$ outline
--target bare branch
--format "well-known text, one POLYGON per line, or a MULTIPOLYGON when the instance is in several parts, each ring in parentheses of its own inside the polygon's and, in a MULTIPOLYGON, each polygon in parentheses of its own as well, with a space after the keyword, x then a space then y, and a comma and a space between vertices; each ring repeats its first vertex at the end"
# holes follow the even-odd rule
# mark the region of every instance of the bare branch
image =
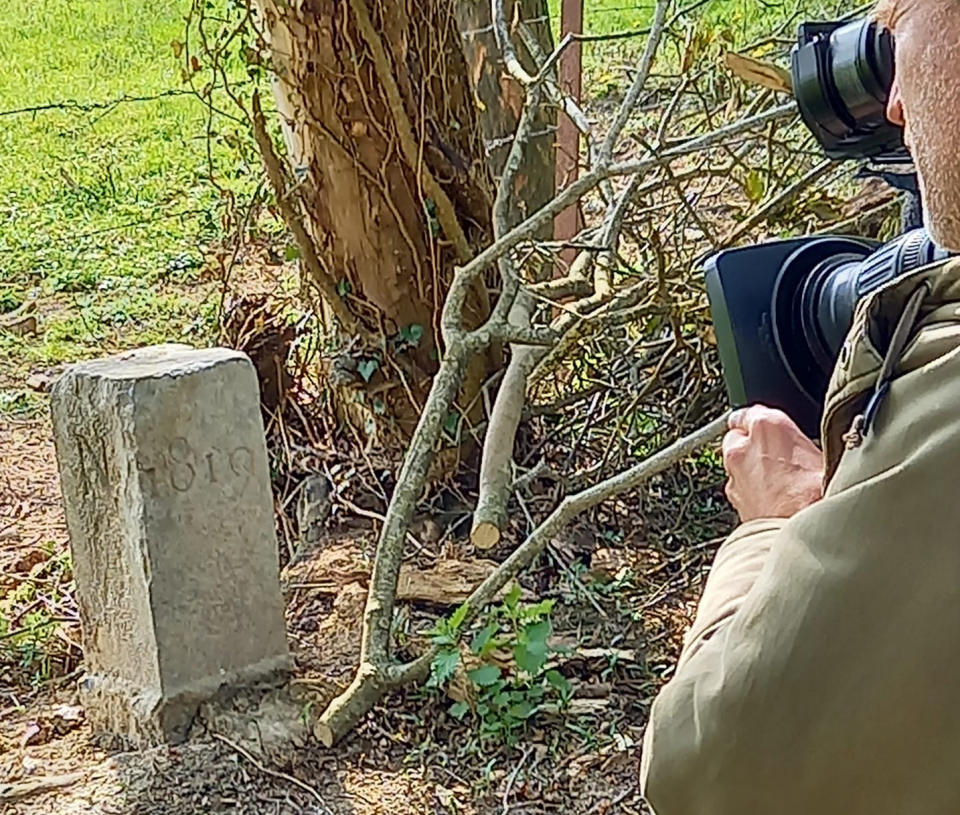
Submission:
MULTIPOLYGON (((471 534, 471 542, 480 549, 490 549, 498 543, 507 519, 506 508, 511 490, 513 453, 515 437, 521 418, 526 395, 527 378, 538 357, 537 350, 527 345, 513 345, 511 359, 491 412, 482 455, 478 496, 471 534)), ((528 330, 533 300, 528 292, 521 292, 511 312, 510 329, 516 337, 524 327, 528 330)), ((556 339, 553 335, 549 346, 556 339)))
POLYGON ((828 159, 816 165, 800 178, 771 198, 725 236, 719 243, 718 248, 729 246, 736 242, 739 238, 761 223, 784 206, 801 192, 815 182, 822 182, 831 169, 837 167, 836 162, 828 159))
POLYGON ((623 101, 599 151, 597 162, 600 167, 605 167, 611 160, 614 147, 635 107, 646 84, 660 41, 666 21, 666 14, 673 0, 657 0, 653 21, 644 52, 638 66, 636 75, 630 88, 623 101))
POLYGON ((515 78, 525 86, 531 86, 534 82, 534 78, 527 73, 518 59, 510 37, 505 15, 503 0, 491 0, 491 13, 496 41, 506 68, 509 74, 515 78))
POLYGON ((457 270, 457 276, 471 279, 477 276, 506 252, 520 244, 524 240, 531 237, 557 214, 595 187, 601 179, 647 172, 665 160, 669 160, 692 154, 720 144, 769 122, 791 118, 796 115, 796 103, 791 102, 742 119, 698 137, 693 137, 674 147, 663 151, 658 158, 639 159, 610 165, 605 168, 596 168, 585 174, 569 185, 551 201, 478 254, 467 264, 457 270))

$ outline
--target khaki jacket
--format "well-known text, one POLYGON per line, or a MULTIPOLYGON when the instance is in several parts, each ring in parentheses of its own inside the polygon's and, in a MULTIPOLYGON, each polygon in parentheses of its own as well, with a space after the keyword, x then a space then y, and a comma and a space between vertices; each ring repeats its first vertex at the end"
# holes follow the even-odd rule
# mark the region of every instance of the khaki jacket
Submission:
POLYGON ((790 519, 745 523, 721 546, 675 674, 654 702, 645 736, 641 773, 643 792, 658 815, 960 815, 960 261, 950 260, 898 279, 861 304, 831 382, 822 429, 827 475, 825 498, 790 519))

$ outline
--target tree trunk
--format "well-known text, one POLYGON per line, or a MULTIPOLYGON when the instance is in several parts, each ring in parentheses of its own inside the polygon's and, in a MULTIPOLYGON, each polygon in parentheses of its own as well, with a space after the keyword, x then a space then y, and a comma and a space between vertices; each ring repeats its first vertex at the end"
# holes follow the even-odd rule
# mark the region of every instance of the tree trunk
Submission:
MULTIPOLYGON (((341 334, 344 351, 337 366, 341 408, 365 432, 389 418, 392 438, 402 441, 411 433, 440 356, 440 310, 454 270, 492 237, 490 215, 495 177, 505 157, 519 115, 523 92, 503 71, 490 25, 489 0, 306 0, 296 3, 262 0, 261 11, 275 75, 274 90, 286 142, 289 167, 284 195, 295 205, 288 214, 302 218, 302 231, 315 248, 312 275, 326 279, 312 290, 342 300, 324 313, 351 312, 359 339, 341 334)), ((553 154, 550 121, 543 121, 542 134, 517 182, 516 216, 540 207, 553 195, 553 154)), ((524 20, 545 54, 551 50, 545 0, 518 0, 510 15, 515 28, 524 20)), ((494 352, 470 370, 459 404, 469 406, 496 362, 494 352)), ((477 286, 464 307, 464 324, 474 327, 487 316, 490 302, 486 286, 477 286)), ((517 30, 518 52, 526 55, 517 30)))

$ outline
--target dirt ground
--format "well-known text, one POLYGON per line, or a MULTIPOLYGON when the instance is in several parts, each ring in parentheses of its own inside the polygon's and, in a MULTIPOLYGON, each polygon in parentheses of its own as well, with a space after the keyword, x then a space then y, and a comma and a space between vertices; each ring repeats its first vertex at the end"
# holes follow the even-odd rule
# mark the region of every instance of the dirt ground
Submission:
MULTIPOLYGON (((67 544, 49 423, 42 417, 24 421, 0 421, 0 588, 5 595, 31 579, 43 584, 40 600, 55 604, 56 640, 49 640, 48 677, 28 679, 17 665, 0 661, 0 810, 18 815, 89 813, 147 815, 202 813, 502 813, 506 812, 633 813, 645 811, 636 787, 639 746, 650 698, 669 671, 679 636, 689 619, 702 564, 684 559, 682 571, 674 568, 676 560, 641 546, 622 550, 641 576, 632 592, 599 595, 590 603, 566 596, 556 622, 557 634, 580 649, 562 666, 577 691, 567 714, 537 716, 514 746, 481 746, 468 720, 457 722, 445 712, 449 701, 415 687, 387 698, 345 742, 329 751, 313 741, 264 758, 198 723, 186 744, 135 752, 102 742, 90 731, 77 700, 76 683, 82 672, 79 628, 68 575, 50 565, 63 562, 67 544)), ((294 680, 322 701, 344 686, 353 670, 365 574, 361 567, 338 591, 315 580, 323 563, 363 560, 373 538, 370 529, 332 536, 316 564, 307 563, 285 581, 290 641, 297 665, 294 680)), ((572 530, 568 547, 592 548, 594 565, 617 554, 600 550, 583 530, 572 530)), ((411 605, 411 615, 437 613, 411 605)))

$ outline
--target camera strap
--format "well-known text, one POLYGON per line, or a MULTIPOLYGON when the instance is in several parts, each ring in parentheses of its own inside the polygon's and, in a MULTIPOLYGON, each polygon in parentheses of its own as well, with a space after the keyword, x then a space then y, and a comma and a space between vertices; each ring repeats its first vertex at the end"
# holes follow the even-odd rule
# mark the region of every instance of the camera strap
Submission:
POLYGON ((869 431, 878 408, 889 391, 890 385, 895 376, 895 370, 910 339, 923 302, 931 290, 929 282, 925 280, 912 292, 897 322, 880 368, 874 390, 864 410, 862 421, 855 429, 864 437, 869 431))

